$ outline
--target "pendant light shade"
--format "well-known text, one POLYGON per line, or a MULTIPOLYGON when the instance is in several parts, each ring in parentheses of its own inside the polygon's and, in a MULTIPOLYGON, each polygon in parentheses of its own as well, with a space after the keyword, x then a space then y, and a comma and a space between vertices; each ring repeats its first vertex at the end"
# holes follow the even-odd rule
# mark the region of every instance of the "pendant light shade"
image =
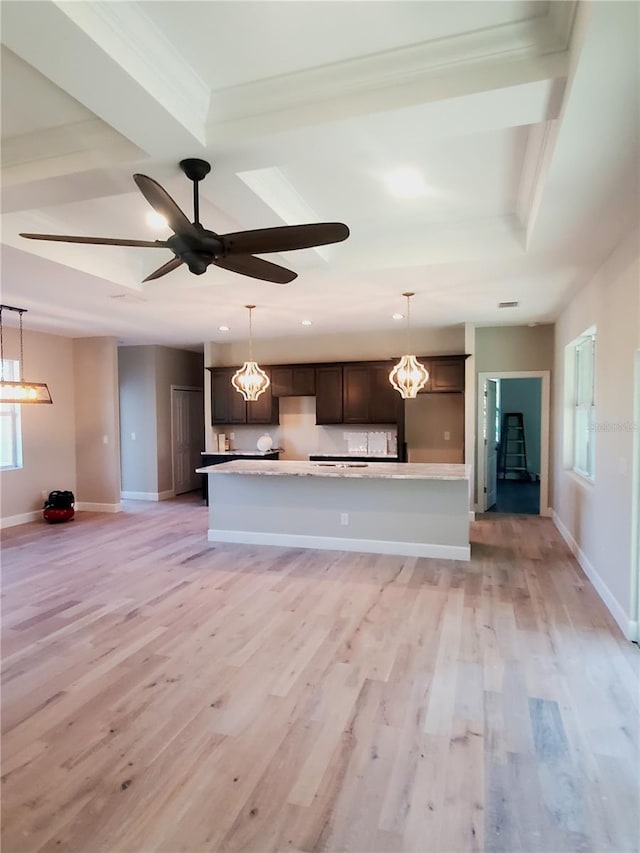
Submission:
MULTIPOLYGON (((415 398, 420 390, 425 386, 429 378, 429 372, 416 358, 414 354, 405 354, 391 371, 389 375, 389 381, 404 399, 415 398)), ((406 292, 402 294, 407 300, 407 349, 410 353, 411 346, 410 341, 410 298, 415 294, 411 292, 406 292)))
POLYGON ((0 403, 17 404, 52 404, 52 399, 48 387, 45 383, 27 381, 23 380, 23 315, 27 310, 0 304, 0 403), (20 355, 18 369, 18 379, 5 380, 5 371, 4 348, 2 314, 4 310, 18 312, 20 322, 20 355))
POLYGON ((256 401, 262 393, 267 390, 270 384, 270 379, 266 374, 253 359, 252 346, 252 311, 256 305, 247 305, 246 307, 249 311, 249 360, 244 362, 243 366, 234 374, 231 381, 233 386, 243 397, 247 402, 256 401))

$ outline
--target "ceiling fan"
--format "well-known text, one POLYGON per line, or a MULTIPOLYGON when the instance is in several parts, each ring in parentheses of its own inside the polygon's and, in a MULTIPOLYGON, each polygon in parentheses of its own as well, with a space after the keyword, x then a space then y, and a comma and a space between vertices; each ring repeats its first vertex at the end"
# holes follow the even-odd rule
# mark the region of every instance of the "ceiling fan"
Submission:
POLYGON ((208 162, 193 157, 180 161, 181 170, 193 183, 194 221, 190 222, 181 209, 161 185, 151 178, 141 174, 134 174, 133 178, 145 198, 158 214, 163 215, 174 234, 165 241, 147 241, 110 238, 21 233, 20 236, 30 239, 121 246, 169 248, 175 256, 145 278, 144 282, 159 278, 184 264, 196 275, 203 274, 211 264, 227 270, 255 278, 280 284, 289 283, 297 277, 297 273, 253 255, 308 248, 343 241, 349 236, 349 229, 344 223, 323 223, 276 227, 243 231, 219 235, 203 227, 199 220, 199 197, 198 184, 212 169, 208 162))

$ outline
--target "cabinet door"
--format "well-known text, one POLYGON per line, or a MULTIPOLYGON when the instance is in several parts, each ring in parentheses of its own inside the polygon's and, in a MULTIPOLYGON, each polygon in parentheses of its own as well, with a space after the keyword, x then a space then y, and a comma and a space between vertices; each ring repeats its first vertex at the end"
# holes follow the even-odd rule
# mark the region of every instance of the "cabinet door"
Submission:
MULTIPOLYGON (((246 402, 246 422, 249 424, 271 424, 278 423, 278 416, 279 412, 278 403, 278 399, 273 396, 271 385, 260 396, 256 401, 250 401, 246 402)), ((269 375, 270 371, 264 371, 269 375)))
POLYGON ((316 424, 327 424, 342 423, 343 406, 342 383, 342 366, 328 366, 316 369, 316 424))
POLYGON ((212 424, 225 424, 229 423, 229 395, 230 375, 229 371, 222 369, 213 369, 211 372, 211 408, 212 424))
POLYGON ((451 358, 431 359, 431 366, 430 390, 434 392, 460 392, 464 391, 464 384, 465 362, 464 358, 456 357, 451 358))
POLYGON ((273 397, 290 396, 293 394, 293 367, 283 366, 281 367, 275 367, 271 369, 271 389, 273 397))
POLYGON ((389 374, 393 365, 377 365, 371 367, 371 390, 369 408, 370 423, 377 424, 397 423, 399 415, 399 409, 402 405, 402 399, 398 391, 394 389, 389 380, 389 374))
POLYGON ((343 423, 365 424, 369 422, 369 405, 371 393, 371 368, 367 365, 344 365, 343 370, 343 423))
POLYGON ((228 392, 228 401, 229 418, 228 423, 237 424, 243 424, 247 422, 247 404, 242 396, 234 387, 231 382, 231 378, 236 371, 233 368, 228 371, 228 382, 227 386, 228 392))
POLYGON ((315 387, 315 367, 310 367, 299 366, 292 369, 292 396, 314 396, 316 392, 315 387))

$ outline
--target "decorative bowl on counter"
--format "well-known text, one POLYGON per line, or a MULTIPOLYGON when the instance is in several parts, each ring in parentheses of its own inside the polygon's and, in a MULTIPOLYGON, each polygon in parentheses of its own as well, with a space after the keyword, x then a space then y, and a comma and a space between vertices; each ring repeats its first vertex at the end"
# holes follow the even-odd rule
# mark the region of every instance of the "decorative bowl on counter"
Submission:
POLYGON ((273 441, 271 437, 268 433, 264 433, 257 441, 257 447, 259 451, 263 452, 267 452, 271 450, 273 446, 273 441))

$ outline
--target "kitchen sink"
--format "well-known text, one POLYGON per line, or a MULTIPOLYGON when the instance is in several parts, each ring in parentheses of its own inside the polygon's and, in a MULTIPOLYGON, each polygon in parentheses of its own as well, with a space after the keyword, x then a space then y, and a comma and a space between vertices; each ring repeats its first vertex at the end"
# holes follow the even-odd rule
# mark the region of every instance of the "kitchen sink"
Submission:
POLYGON ((352 468, 359 468, 368 467, 368 463, 360 462, 349 463, 345 462, 316 462, 312 463, 318 467, 352 468))

